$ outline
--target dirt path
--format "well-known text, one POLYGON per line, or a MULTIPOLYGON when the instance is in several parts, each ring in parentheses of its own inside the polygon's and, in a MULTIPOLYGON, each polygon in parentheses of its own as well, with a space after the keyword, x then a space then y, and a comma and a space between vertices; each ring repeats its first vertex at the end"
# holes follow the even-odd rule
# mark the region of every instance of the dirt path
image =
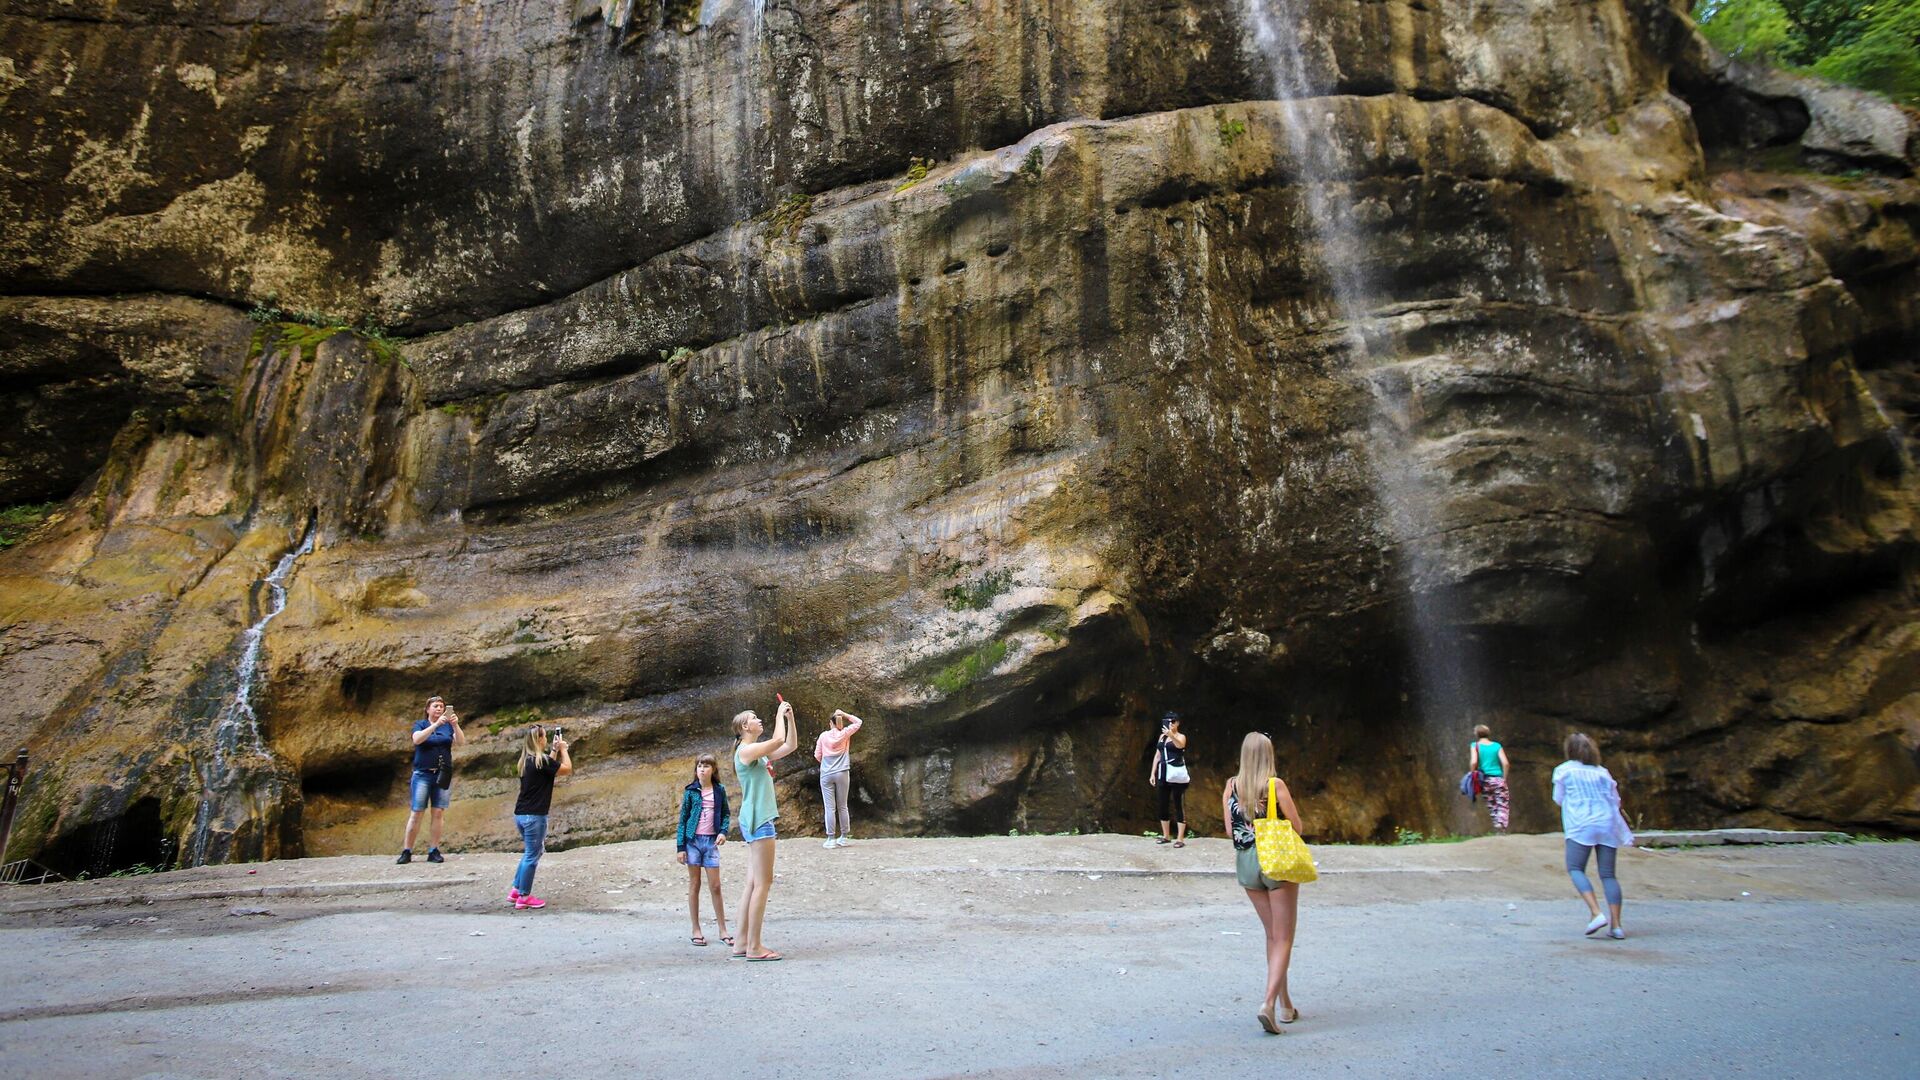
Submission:
MULTIPOLYGON (((1205 839, 1176 851, 1133 836, 870 840, 831 853, 802 839, 782 848, 767 940, 790 955, 782 964, 748 964, 688 944, 683 872, 660 841, 555 852, 542 864, 539 889, 555 906, 516 914, 501 902, 515 857, 491 853, 403 867, 370 856, 307 860, 0 892, 0 1074, 46 1076, 394 1076, 403 1072, 521 1068, 584 1075, 664 1075, 700 1060, 728 1075, 804 1075, 850 1067, 886 1076, 1192 1075, 1276 1064, 1311 1075, 1526 1075, 1568 1067, 1628 1075, 1910 1075, 1913 991, 1920 985, 1920 844, 1812 845, 1622 853, 1631 937, 1623 943, 1583 938, 1554 837, 1512 837, 1406 848, 1322 847, 1323 879, 1305 892, 1293 987, 1307 1019, 1276 1040, 1253 1026, 1261 969, 1258 922, 1230 875, 1226 841, 1205 839)), ((738 854, 727 860, 729 906, 740 884, 738 854)))

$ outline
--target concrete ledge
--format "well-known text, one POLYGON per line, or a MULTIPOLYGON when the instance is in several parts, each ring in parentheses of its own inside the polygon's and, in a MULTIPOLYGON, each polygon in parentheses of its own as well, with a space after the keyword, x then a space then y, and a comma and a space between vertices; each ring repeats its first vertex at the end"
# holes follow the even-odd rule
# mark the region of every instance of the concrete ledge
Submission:
POLYGON ((29 913, 100 906, 246 898, 301 897, 409 891, 477 881, 476 876, 446 878, 304 883, 283 885, 221 886, 173 891, 139 891, 40 899, 0 904, 0 915, 29 913))
POLYGON ((1654 831, 1638 833, 1636 839, 1638 846, 1659 848, 1728 845, 1827 843, 1848 842, 1850 838, 1847 833, 1823 831, 1795 831, 1746 828, 1735 829, 1654 831))

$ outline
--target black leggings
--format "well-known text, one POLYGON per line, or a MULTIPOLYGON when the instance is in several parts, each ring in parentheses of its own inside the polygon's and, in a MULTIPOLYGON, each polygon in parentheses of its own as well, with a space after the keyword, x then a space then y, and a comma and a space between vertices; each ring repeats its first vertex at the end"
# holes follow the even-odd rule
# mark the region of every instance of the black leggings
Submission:
POLYGON ((1185 783, 1171 783, 1163 780, 1157 786, 1158 796, 1159 820, 1174 823, 1184 823, 1183 795, 1189 785, 1185 783))

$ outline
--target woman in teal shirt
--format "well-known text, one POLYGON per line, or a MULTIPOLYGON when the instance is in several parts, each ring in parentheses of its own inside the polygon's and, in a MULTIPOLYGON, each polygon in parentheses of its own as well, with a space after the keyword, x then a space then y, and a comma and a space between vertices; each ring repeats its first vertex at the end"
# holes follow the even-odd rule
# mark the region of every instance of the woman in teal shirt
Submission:
POLYGON ((734 765, 741 790, 741 803, 738 817, 740 832, 748 850, 747 886, 738 910, 743 912, 733 956, 755 961, 778 961, 783 955, 765 948, 761 939, 767 901, 774 874, 777 808, 769 762, 783 758, 797 749, 798 739, 791 705, 782 699, 778 705, 772 738, 760 740, 765 724, 752 710, 743 711, 732 719, 736 745, 734 765))
POLYGON ((1483 724, 1475 727, 1475 741, 1471 744, 1469 768, 1482 772, 1482 787, 1487 799, 1493 830, 1498 834, 1504 834, 1508 828, 1510 816, 1509 791, 1506 776, 1508 760, 1502 745, 1490 738, 1490 728, 1483 724))

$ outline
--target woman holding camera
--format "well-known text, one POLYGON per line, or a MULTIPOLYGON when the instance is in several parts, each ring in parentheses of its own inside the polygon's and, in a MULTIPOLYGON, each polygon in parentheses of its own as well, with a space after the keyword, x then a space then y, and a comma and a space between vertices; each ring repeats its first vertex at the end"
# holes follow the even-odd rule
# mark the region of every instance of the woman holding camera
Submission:
POLYGON ((449 804, 452 775, 451 749, 455 745, 463 745, 466 740, 457 715, 438 695, 428 698, 425 717, 415 723, 412 734, 413 756, 410 788, 411 810, 406 824, 403 848, 396 860, 398 864, 410 863, 419 825, 420 814, 431 807, 430 847, 426 860, 436 863, 445 862, 439 848, 442 834, 444 812, 449 804))
POLYGON ((832 715, 830 728, 822 733, 816 742, 815 755, 820 764, 820 786, 824 807, 826 837, 822 846, 826 848, 845 847, 850 841, 850 824, 848 806, 850 786, 850 744, 852 736, 862 727, 863 720, 837 708, 832 715))
POLYGON ((1168 712, 1163 718, 1148 782, 1157 789, 1160 822, 1162 834, 1157 843, 1183 847, 1186 828, 1184 817, 1184 793, 1190 781, 1186 760, 1187 737, 1180 731, 1181 719, 1178 713, 1168 712), (1170 820, 1178 832, 1169 834, 1170 820))
POLYGON ((737 714, 732 722, 736 743, 734 764, 742 795, 738 818, 741 835, 748 849, 747 888, 737 909, 741 914, 733 956, 755 961, 778 961, 783 955, 765 948, 762 939, 765 911, 774 873, 777 808, 769 763, 791 754, 799 745, 791 705, 782 699, 777 708, 773 737, 761 741, 765 723, 750 709, 737 714))
POLYGON ((520 760, 520 791, 514 810, 514 821, 523 839, 524 853, 507 896, 517 910, 542 909, 547 903, 530 892, 539 861, 543 853, 554 783, 557 777, 570 775, 573 770, 566 742, 556 728, 550 744, 547 729, 534 724, 524 739, 520 760))

